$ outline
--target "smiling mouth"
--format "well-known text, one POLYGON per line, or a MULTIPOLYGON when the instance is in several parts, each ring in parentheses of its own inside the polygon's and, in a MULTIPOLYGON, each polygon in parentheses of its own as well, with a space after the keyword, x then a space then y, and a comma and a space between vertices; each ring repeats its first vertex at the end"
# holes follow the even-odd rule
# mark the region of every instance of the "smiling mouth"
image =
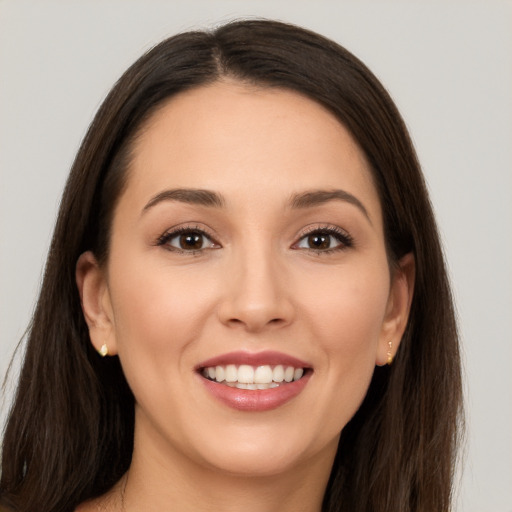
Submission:
POLYGON ((300 380, 308 370, 307 368, 279 365, 262 365, 258 366, 227 364, 200 368, 200 372, 203 377, 211 381, 227 386, 239 389, 252 390, 263 390, 275 388, 300 380))

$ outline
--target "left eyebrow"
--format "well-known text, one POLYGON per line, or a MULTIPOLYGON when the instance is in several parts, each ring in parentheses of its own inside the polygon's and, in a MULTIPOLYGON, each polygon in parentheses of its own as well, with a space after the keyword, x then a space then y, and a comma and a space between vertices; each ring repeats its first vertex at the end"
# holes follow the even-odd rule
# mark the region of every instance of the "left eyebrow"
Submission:
POLYGON ((336 189, 332 190, 313 190, 293 195, 290 200, 290 206, 294 209, 300 209, 312 207, 324 204, 336 200, 346 202, 355 206, 361 211, 372 225, 372 221, 367 210, 361 201, 355 196, 348 192, 341 189, 336 189))

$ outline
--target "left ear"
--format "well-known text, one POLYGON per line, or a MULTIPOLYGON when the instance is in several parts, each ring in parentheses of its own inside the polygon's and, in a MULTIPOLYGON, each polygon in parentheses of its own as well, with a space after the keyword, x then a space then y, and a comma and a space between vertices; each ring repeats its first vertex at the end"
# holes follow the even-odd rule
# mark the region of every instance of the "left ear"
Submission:
POLYGON ((415 274, 415 260, 412 253, 408 253, 400 259, 397 266, 393 272, 385 317, 383 323, 377 353, 376 365, 381 366, 387 364, 390 357, 394 358, 400 343, 406 327, 409 315, 414 290, 415 274))

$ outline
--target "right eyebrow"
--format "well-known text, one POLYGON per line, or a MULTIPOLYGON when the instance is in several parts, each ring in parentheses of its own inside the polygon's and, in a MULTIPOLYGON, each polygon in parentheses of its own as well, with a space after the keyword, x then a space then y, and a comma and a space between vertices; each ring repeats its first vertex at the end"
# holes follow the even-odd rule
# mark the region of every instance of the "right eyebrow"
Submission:
POLYGON ((224 198, 219 194, 209 190, 188 188, 167 189, 153 196, 144 207, 141 213, 143 214, 156 205, 164 201, 175 201, 198 205, 212 207, 222 208, 225 204, 224 198))

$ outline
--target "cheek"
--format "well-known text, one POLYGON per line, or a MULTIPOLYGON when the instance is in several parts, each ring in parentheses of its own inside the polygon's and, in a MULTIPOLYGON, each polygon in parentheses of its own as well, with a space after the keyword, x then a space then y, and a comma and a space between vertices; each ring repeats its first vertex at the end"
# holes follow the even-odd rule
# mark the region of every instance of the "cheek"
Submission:
POLYGON ((356 267, 338 272, 332 272, 327 275, 316 275, 314 283, 304 282, 304 288, 315 292, 302 293, 304 310, 327 351, 337 353, 344 351, 355 354, 375 348, 379 338, 387 305, 389 290, 389 279, 386 267, 380 264, 374 266, 369 265, 360 269, 356 267))
POLYGON ((387 268, 377 264, 376 269, 383 268, 383 271, 374 270, 371 266, 359 272, 353 267, 349 273, 341 272, 333 272, 323 280, 318 274, 316 278, 316 293, 303 296, 308 298, 302 302, 304 315, 315 338, 321 362, 315 372, 325 392, 317 397, 319 410, 327 410, 333 413, 323 417, 325 431, 333 434, 340 431, 356 412, 365 396, 374 371, 383 320, 385 315, 389 290, 389 281, 387 268))
POLYGON ((164 263, 147 258, 131 257, 125 253, 123 257, 123 266, 112 266, 113 271, 109 276, 115 323, 115 335, 118 352, 125 376, 138 404, 144 410, 144 415, 153 418, 152 425, 161 424, 154 415, 159 414, 166 419, 166 423, 171 430, 179 430, 175 424, 180 422, 176 411, 187 412, 189 405, 179 393, 169 393, 169 390, 181 389, 183 375, 190 373, 196 342, 201 336, 211 314, 212 296, 215 287, 197 272, 191 274, 190 269, 171 268, 164 263))
POLYGON ((141 402, 146 401, 145 393, 152 389, 171 388, 175 386, 183 369, 190 365, 190 348, 200 336, 211 306, 211 286, 203 286, 200 279, 191 279, 190 270, 171 268, 160 262, 152 262, 150 258, 130 258, 126 255, 123 260, 123 267, 114 267, 110 276, 112 303, 114 314, 115 335, 118 353, 127 379, 133 391, 141 402))
POLYGON ((205 314, 206 304, 209 300, 208 288, 200 289, 197 280, 191 282, 190 273, 173 271, 163 266, 153 268, 149 265, 140 266, 128 262, 126 266, 131 275, 126 277, 118 273, 111 276, 112 290, 116 290, 112 298, 115 317, 115 328, 120 351, 128 344, 151 348, 162 348, 169 347, 170 341, 176 338, 177 332, 182 343, 187 343, 188 338, 193 338, 199 325, 198 318, 205 314))

